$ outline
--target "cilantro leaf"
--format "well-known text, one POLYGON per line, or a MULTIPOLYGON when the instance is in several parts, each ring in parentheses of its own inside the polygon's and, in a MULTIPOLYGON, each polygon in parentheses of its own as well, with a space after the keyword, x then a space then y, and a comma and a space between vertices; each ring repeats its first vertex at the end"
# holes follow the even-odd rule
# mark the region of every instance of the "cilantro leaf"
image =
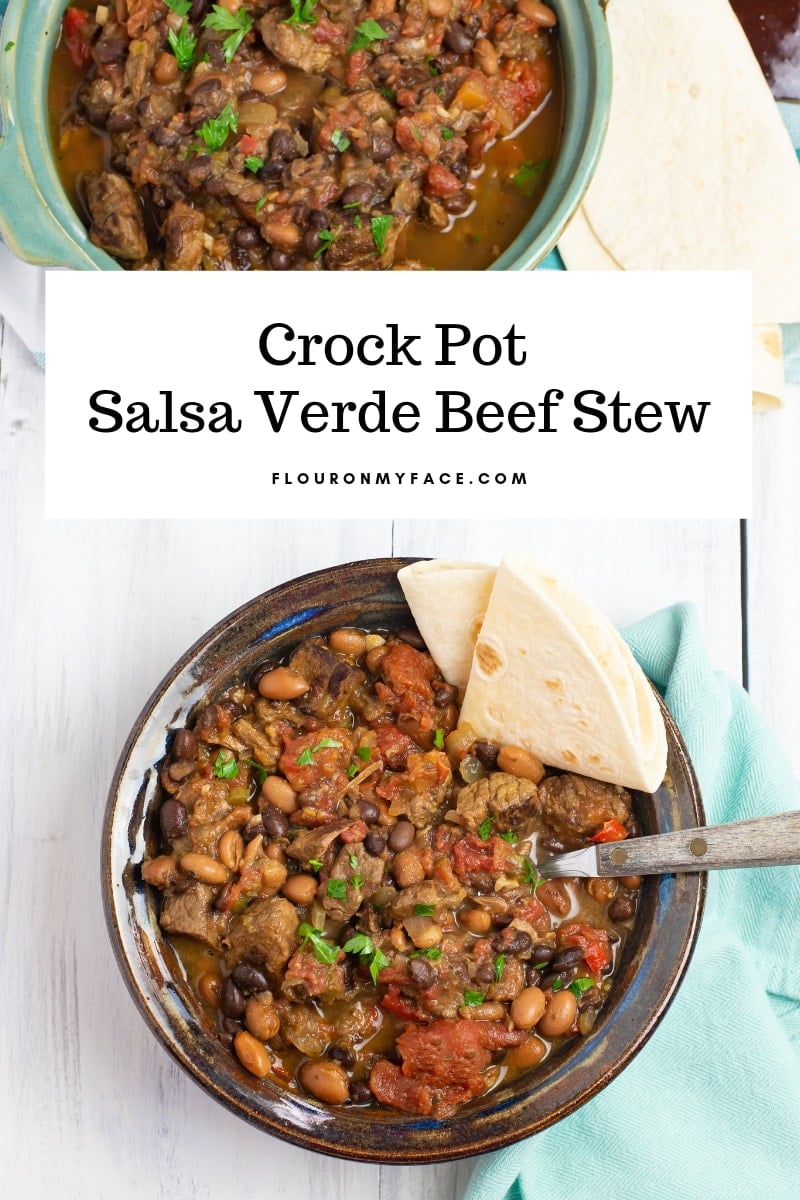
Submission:
POLYGON ((484 1000, 484 995, 481 991, 467 990, 463 993, 464 1004, 468 1007, 473 1007, 482 1004, 484 1000))
POLYGON ((446 127, 441 129, 441 135, 444 141, 451 140, 455 136, 454 131, 450 128, 446 127))
POLYGON ((16 43, 12 39, 5 44, 4 48, 4 52, 8 53, 15 47, 16 43))
POLYGON ((359 772, 359 767, 355 764, 350 764, 347 769, 346 773, 348 778, 352 780, 359 772))
POLYGON ((360 229, 362 226, 362 221, 361 216, 357 214, 354 218, 353 224, 356 228, 360 229))
POLYGON ((377 985, 379 972, 389 965, 389 959, 385 956, 381 950, 376 948, 374 955, 370 964, 370 972, 373 982, 377 985))
POLYGON ((423 957, 432 960, 437 960, 442 956, 442 952, 440 948, 436 947, 425 949, 420 949, 413 951, 409 954, 409 958, 418 958, 423 957))
POLYGON ((551 990, 555 992, 561 990, 563 987, 563 980, 560 978, 556 978, 553 982, 551 986, 551 990))
POLYGON ((217 117, 211 118, 198 128, 197 132, 204 142, 207 149, 213 151, 220 149, 224 144, 230 132, 238 132, 238 118, 231 104, 227 103, 217 117))
POLYGON ((347 892, 347 885, 344 879, 329 879, 327 883, 327 895, 340 901, 345 901, 347 892))
POLYGON ((355 26, 356 36, 348 48, 348 54, 368 48, 373 42, 388 39, 388 34, 376 20, 370 18, 355 26))
POLYGON ((521 876, 523 882, 529 884, 534 891, 544 881, 543 877, 539 875, 535 865, 530 858, 526 857, 523 861, 521 876))
POLYGON ((506 960, 504 955, 500 954, 495 958, 494 967, 494 976, 495 982, 500 982, 503 972, 506 960))
POLYGON ((373 241, 378 253, 383 254, 385 250, 386 237, 392 224, 392 215, 385 215, 371 217, 371 226, 373 241))
POLYGON ((308 860, 308 865, 316 872, 322 868, 323 864, 322 860, 314 858, 308 860))
POLYGON ((252 759, 247 758, 241 761, 250 766, 259 783, 263 784, 268 776, 268 771, 263 766, 252 759))
POLYGON ((234 14, 221 6, 215 4, 211 12, 204 19, 203 26, 219 32, 228 32, 229 36, 223 40, 223 52, 226 62, 230 63, 235 55, 241 43, 253 27, 253 20, 246 8, 242 7, 234 14))
POLYGON ((332 964, 338 959, 339 947, 326 941, 321 933, 312 926, 303 922, 299 927, 298 934, 302 940, 301 948, 305 948, 309 943, 318 962, 325 964, 332 964))
POLYGON ((314 253, 314 260, 318 259, 330 246, 335 240, 335 233, 327 229, 323 229, 318 232, 318 237, 321 244, 314 253))
POLYGON ((579 1000, 584 992, 595 986, 593 978, 581 977, 572 981, 568 988, 579 1000))
POLYGON ((527 198, 531 198, 539 184, 540 178, 546 171, 550 165, 551 159, 546 159, 538 162, 526 161, 521 164, 518 171, 511 177, 511 181, 527 198))
POLYGON ((427 55, 425 59, 428 69, 430 77, 435 77, 439 75, 439 71, 434 62, 434 55, 427 55))
POLYGON ((264 159, 259 156, 246 156, 244 162, 245 168, 253 173, 257 173, 264 165, 264 159))
POLYGON ((353 871, 357 870, 359 863, 358 856, 354 853, 350 853, 348 857, 350 866, 353 871))
POLYGON ((435 911, 435 905, 433 904, 416 903, 414 906, 414 916, 432 916, 435 911))
POLYGON ((370 960, 370 972, 373 982, 377 984, 377 977, 380 970, 389 965, 389 959, 374 944, 371 938, 364 934, 356 934, 347 941, 343 948, 346 953, 353 953, 370 960))
POLYGON ((213 770, 215 778, 228 779, 234 778, 238 775, 239 766, 238 762, 231 752, 220 750, 215 760, 213 770))
POLYGON ((360 890, 364 882, 364 877, 360 874, 353 874, 351 881, 352 887, 356 890, 360 890))
POLYGON ((370 747, 366 746, 359 746, 356 752, 359 759, 364 762, 371 762, 372 753, 370 747))
POLYGON ((434 736, 434 740, 433 744, 436 749, 442 749, 444 745, 444 732, 442 728, 437 728, 434 736))
POLYGON ((172 29, 168 29, 167 39, 175 57, 179 70, 184 71, 189 70, 193 64, 198 40, 188 23, 185 19, 177 35, 172 29))
POLYGON ((303 25, 315 24, 317 21, 317 17, 314 12, 316 4, 316 0, 290 0, 293 14, 282 23, 295 27, 303 25))
POLYGON ((499 834, 499 836, 501 839, 510 844, 514 844, 517 839, 517 834, 513 831, 507 831, 499 834))
POLYGON ((313 765, 313 756, 311 748, 306 747, 295 760, 295 765, 304 766, 313 765))
POLYGON ((335 739, 329 737, 325 737, 315 744, 312 748, 312 752, 315 753, 321 749, 332 748, 342 748, 342 743, 335 739))
POLYGON ((493 823, 493 818, 488 817, 479 826, 477 831, 482 841, 488 841, 491 835, 493 823))
POLYGON ((257 213, 266 205, 267 201, 267 197, 265 196, 258 200, 254 207, 254 211, 257 213))
POLYGON ((332 133, 330 140, 335 149, 340 152, 344 152, 351 144, 350 140, 343 132, 340 128, 335 128, 332 133))
POLYGON ((192 6, 191 0, 163 0, 167 7, 180 16, 186 16, 189 12, 192 6))

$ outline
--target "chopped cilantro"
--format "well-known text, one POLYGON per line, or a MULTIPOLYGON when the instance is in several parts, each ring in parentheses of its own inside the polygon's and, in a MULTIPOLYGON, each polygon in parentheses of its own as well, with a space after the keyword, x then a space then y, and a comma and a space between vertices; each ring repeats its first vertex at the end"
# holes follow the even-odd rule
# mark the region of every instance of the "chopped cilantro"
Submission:
POLYGON ((414 916, 432 916, 435 911, 435 904, 430 904, 416 903, 414 906, 414 916))
POLYGON ((177 62, 178 68, 182 71, 189 70, 193 64, 198 40, 188 22, 184 20, 177 35, 172 29, 168 29, 167 39, 177 62))
POLYGON ((189 12, 192 6, 191 0, 163 0, 167 7, 180 16, 186 16, 189 12))
MULTIPOLYGON (((312 765, 314 761, 313 755, 320 750, 330 748, 342 748, 341 742, 329 737, 325 737, 311 747, 306 747, 301 753, 295 761, 295 765, 304 766, 312 765)), ((320 234, 320 238, 329 231, 323 230, 320 234)))
POLYGON ((213 151, 220 149, 224 144, 230 132, 238 132, 238 118, 231 104, 227 103, 217 117, 211 118, 198 128, 197 133, 202 139, 207 149, 213 151))
POLYGON ((292 11, 292 15, 283 22, 295 27, 305 25, 314 24, 318 21, 314 11, 316 4, 316 0, 290 0, 292 11))
POLYGON ((340 152, 344 152, 351 144, 350 140, 343 132, 340 128, 335 128, 332 133, 330 140, 335 149, 340 152))
POLYGON ((542 970, 546 968, 548 964, 546 962, 534 963, 534 969, 538 970, 542 970))
POLYGON ((484 995, 481 991, 467 990, 463 992, 463 997, 465 1006, 472 1007, 482 1004, 484 1000, 484 995))
POLYGON ((380 88, 380 93, 384 98, 393 103, 394 103, 396 98, 395 93, 391 89, 385 88, 380 88))
POLYGON ((502 976, 506 960, 504 955, 500 954, 495 958, 494 967, 494 976, 495 982, 499 982, 502 976))
POLYGON ((359 772, 359 768, 357 764, 350 764, 347 769, 346 775, 349 779, 353 779, 359 772))
POLYGON ((266 205, 268 197, 264 196, 257 201, 254 207, 254 210, 257 214, 266 205))
POLYGON ((347 892, 347 885, 344 879, 329 879, 327 883, 327 895, 340 901, 345 901, 347 892))
POLYGON ((371 762, 372 753, 370 747, 366 746, 360 746, 356 751, 358 758, 365 762, 371 762))
POLYGON ((4 51, 7 53, 11 51, 16 45, 15 41, 11 40, 5 44, 4 51))
POLYGON ((238 773, 239 765, 235 757, 229 752, 220 750, 215 760, 213 769, 215 778, 228 779, 235 778, 238 773))
POLYGON ((499 837, 506 842, 512 844, 516 843, 517 838, 517 834, 513 831, 506 831, 499 834, 499 837))
POLYGON ((313 765, 313 756, 311 748, 306 747, 296 759, 294 765, 303 766, 313 765))
POLYGON ((228 32, 229 36, 223 40, 223 52, 226 62, 230 63, 235 55, 241 43, 253 27, 253 20, 246 8, 242 7, 236 13, 232 13, 219 5, 214 5, 211 12, 204 19, 203 26, 216 31, 228 32))
POLYGON ((355 890, 360 890, 364 882, 364 877, 360 874, 353 874, 351 881, 352 885, 355 890))
POLYGON ((377 984, 377 977, 380 970, 389 965, 389 959, 374 944, 371 938, 364 934, 356 934, 346 942, 343 948, 346 953, 353 953, 370 960, 370 972, 373 982, 377 984))
POLYGON ((376 20, 370 18, 362 22, 355 27, 356 36, 348 48, 348 54, 365 49, 370 46, 373 42, 387 39, 388 34, 376 20))
POLYGON ((353 224, 356 228, 361 229, 363 224, 361 216, 357 214, 354 218, 353 224))
POLYGON ((543 877, 539 875, 535 865, 530 858, 526 857, 523 861, 521 876, 523 882, 529 884, 534 891, 544 881, 543 877))
POLYGON ((563 982, 560 978, 556 978, 553 982, 551 986, 552 991, 557 991, 561 990, 563 986, 563 982))
POLYGON ((323 864, 322 860, 314 858, 308 860, 308 865, 316 872, 322 869, 323 864))
POLYGON ((385 215, 371 217, 371 227, 373 240, 378 254, 384 254, 386 242, 386 237, 392 224, 392 215, 385 215))
POLYGON ((329 748, 342 748, 342 743, 334 738, 326 737, 322 739, 312 747, 312 752, 316 753, 318 750, 329 748))
POLYGON ((425 59, 428 69, 430 77, 435 77, 439 75, 439 70, 435 64, 433 55, 427 55, 425 59))
POLYGON ((358 857, 355 853, 351 853, 348 857, 349 857, 349 863, 352 870, 357 870, 359 865, 359 861, 358 857))
POLYGON ((441 129, 441 135, 444 141, 451 140, 455 135, 452 129, 446 127, 441 129))
POLYGON ((330 246, 335 240, 335 233, 327 229, 323 229, 318 232, 318 237, 321 244, 314 253, 314 259, 318 259, 330 246))
POLYGON ((442 728, 437 728, 434 737, 434 747, 438 749, 442 749, 444 745, 444 732, 442 728))
POLYGON ((302 949, 310 943, 315 956, 320 963, 331 964, 335 962, 339 953, 339 947, 326 941, 321 933, 312 926, 303 922, 299 927, 298 934, 302 941, 302 949))
POLYGON ((479 826, 477 831, 482 841, 487 841, 491 835, 493 823, 493 818, 488 817, 479 826))
POLYGON ((264 159, 259 156, 246 156, 244 162, 245 168, 253 173, 257 173, 264 165, 264 159))
POLYGON ((594 980, 586 977, 581 977, 573 980, 568 989, 579 999, 583 993, 594 986, 594 980))
POLYGON ((528 198, 532 197, 538 185, 540 176, 550 167, 550 158, 537 162, 527 161, 522 163, 517 171, 511 178, 511 182, 528 198))
POLYGON ((440 948, 436 947, 425 949, 420 949, 413 951, 409 954, 409 958, 418 958, 423 957, 432 960, 437 960, 442 956, 442 952, 440 948))
POLYGON ((263 784, 268 776, 268 771, 263 766, 252 759, 243 759, 243 762, 250 766, 259 783, 263 784))

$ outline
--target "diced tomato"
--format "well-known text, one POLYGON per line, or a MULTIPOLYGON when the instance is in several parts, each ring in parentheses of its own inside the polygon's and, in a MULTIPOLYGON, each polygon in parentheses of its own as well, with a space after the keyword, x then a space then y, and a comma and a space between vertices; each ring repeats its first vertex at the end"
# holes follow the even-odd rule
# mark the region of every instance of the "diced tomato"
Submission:
POLYGON ((593 835, 591 839, 592 843, 606 843, 626 839, 628 836, 628 832, 624 825, 616 819, 610 819, 605 822, 598 832, 593 835))
POLYGON ((402 1020, 414 1022, 427 1022, 429 1018, 419 1010, 413 1000, 402 995, 396 987, 390 987, 380 1003, 382 1008, 391 1013, 402 1020))
POLYGON ((455 872, 463 882, 466 876, 477 873, 501 874, 509 868, 515 855, 513 848, 499 837, 493 836, 484 842, 475 834, 471 833, 455 842, 452 854, 455 872))
POLYGON ((579 946, 583 952, 583 958, 590 972, 598 979, 612 962, 612 953, 609 941, 609 935, 606 930, 596 928, 584 923, 573 923, 559 927, 556 935, 558 947, 579 946))
POLYGON ((437 162, 433 162, 428 168, 424 185, 425 195, 439 198, 451 196, 463 188, 463 184, 456 175, 437 162))
POLYGON ((352 734, 340 728, 322 728, 296 737, 284 737, 285 749, 279 760, 280 769, 296 792, 317 786, 325 780, 345 771, 352 754, 352 734))
POLYGON ((75 7, 68 7, 64 15, 62 25, 64 39, 74 66, 79 70, 83 70, 91 61, 91 51, 85 35, 86 26, 89 18, 88 13, 75 7))
POLYGON ((418 751, 418 745, 393 723, 383 723, 376 726, 374 731, 381 758, 391 770, 401 770, 405 768, 408 755, 418 751))
POLYGON ((244 134, 241 138, 238 144, 238 148, 244 155, 253 155, 258 146, 258 142, 253 137, 248 134, 244 134))
POLYGON ((348 844, 362 842, 366 836, 368 831, 367 825, 363 821, 359 819, 346 829, 342 831, 339 835, 341 841, 348 844))
POLYGON ((380 1103, 399 1111, 419 1115, 428 1115, 432 1112, 434 1100, 432 1090, 428 1085, 407 1077, 402 1072, 399 1066, 381 1058, 373 1067, 369 1079, 369 1084, 373 1094, 380 1103))

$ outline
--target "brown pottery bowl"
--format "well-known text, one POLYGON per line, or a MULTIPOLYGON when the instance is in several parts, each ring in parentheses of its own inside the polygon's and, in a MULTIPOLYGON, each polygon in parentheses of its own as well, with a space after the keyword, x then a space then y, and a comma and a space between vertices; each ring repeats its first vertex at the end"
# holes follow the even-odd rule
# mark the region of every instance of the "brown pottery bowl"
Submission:
MULTIPOLYGON (((268 1132, 305 1148, 353 1160, 401 1163, 429 1163, 486 1153, 544 1129, 592 1098, 621 1071, 648 1039, 666 1010, 686 970, 698 932, 705 891, 704 874, 654 876, 645 881, 634 926, 617 969, 612 995, 589 1036, 572 1041, 540 1068, 488 1093, 445 1120, 411 1117, 388 1111, 345 1106, 334 1110, 246 1074, 202 1019, 173 949, 158 926, 158 895, 141 881, 139 864, 158 847, 159 764, 174 731, 183 726, 199 701, 218 695, 233 680, 247 676, 259 663, 288 651, 299 640, 350 623, 367 628, 401 628, 411 621, 395 573, 408 559, 387 558, 344 564, 303 576, 260 595, 222 620, 185 653, 148 700, 124 747, 110 790, 103 831, 102 867, 105 914, 114 952, 128 988, 149 1027, 175 1059, 210 1094, 234 1112, 268 1132)), ((664 707, 668 739, 668 786, 637 798, 638 817, 646 834, 700 825, 705 821, 697 781, 678 728, 664 707)))

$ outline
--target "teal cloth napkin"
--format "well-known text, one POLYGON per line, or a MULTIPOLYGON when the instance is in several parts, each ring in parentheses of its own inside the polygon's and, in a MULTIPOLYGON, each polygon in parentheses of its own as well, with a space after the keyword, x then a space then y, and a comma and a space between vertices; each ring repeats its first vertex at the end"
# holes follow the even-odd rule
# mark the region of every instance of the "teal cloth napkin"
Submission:
MULTIPOLYGON (((784 358, 784 373, 786 381, 792 383, 800 383, 800 323, 782 325, 782 339, 784 358)), ((800 102, 782 102, 777 105, 797 153, 800 160, 800 102)), ((553 250, 539 265, 538 269, 564 270, 564 264, 557 250, 553 250)), ((796 214, 799 221, 800 214, 796 214)))
MULTIPOLYGON (((800 1195, 800 866, 710 872, 706 911, 694 957, 671 1008, 648 1043, 617 1079, 584 1107, 550 1129, 478 1161, 464 1200, 572 1200, 588 1194, 597 1200, 750 1200, 768 1193, 783 1200, 800 1195)), ((800 807, 800 794, 787 762, 768 727, 740 686, 710 667, 695 608, 680 605, 661 611, 626 630, 624 635, 641 666, 659 687, 682 732, 699 778, 709 824, 768 815, 800 807)))

